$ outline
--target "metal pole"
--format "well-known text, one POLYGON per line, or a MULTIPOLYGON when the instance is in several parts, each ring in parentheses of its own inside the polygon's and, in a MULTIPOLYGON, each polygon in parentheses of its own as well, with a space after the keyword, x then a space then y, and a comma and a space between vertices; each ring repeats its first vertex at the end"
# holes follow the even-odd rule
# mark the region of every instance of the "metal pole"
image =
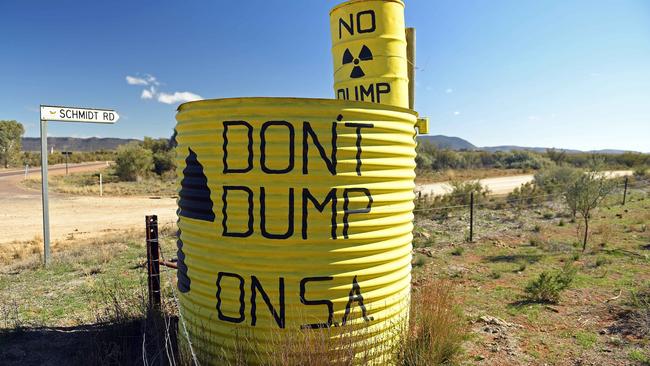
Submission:
POLYGON ((47 121, 42 120, 42 115, 40 121, 41 145, 41 164, 42 186, 42 199, 43 221, 44 262, 45 267, 50 263, 50 241, 49 218, 48 187, 48 161, 47 138, 47 121))
POLYGON ((27 164, 26 163, 25 168, 24 179, 27 179, 28 175, 29 165, 27 164))
POLYGON ((68 175, 68 155, 70 155, 66 153, 65 156, 66 157, 65 160, 66 175, 68 175))
POLYGON ((409 93, 409 108, 413 110, 414 109, 415 95, 415 76, 416 54, 416 33, 415 28, 406 28, 407 54, 407 58, 408 66, 407 70, 409 82, 408 81, 409 93))
POLYGON ((102 175, 100 172, 99 177, 99 185, 100 193, 100 197, 103 196, 103 186, 102 175))
POLYGON ((148 280, 149 296, 149 307, 159 309, 161 302, 160 275, 160 255, 158 237, 157 215, 150 215, 145 217, 146 223, 146 235, 148 280))
POLYGON ((625 205, 626 201, 626 197, 628 186, 628 178, 626 175, 624 183, 624 191, 622 205, 625 205))
POLYGON ((470 225, 469 242, 473 242, 473 228, 474 204, 474 192, 471 192, 470 195, 470 225))

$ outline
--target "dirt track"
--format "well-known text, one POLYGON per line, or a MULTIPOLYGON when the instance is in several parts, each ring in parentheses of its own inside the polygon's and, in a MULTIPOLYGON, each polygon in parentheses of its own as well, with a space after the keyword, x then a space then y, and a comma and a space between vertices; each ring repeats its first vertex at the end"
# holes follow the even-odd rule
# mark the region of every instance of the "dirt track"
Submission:
MULTIPOLYGON (((172 198, 151 199, 146 197, 98 197, 61 195, 50 192, 50 217, 51 237, 54 242, 58 240, 68 240, 100 236, 108 232, 134 228, 142 228, 144 234, 144 216, 148 214, 157 214, 161 226, 175 221, 176 200, 172 198)), ((27 241, 42 237, 42 211, 40 191, 28 190, 18 187, 17 183, 22 179, 24 171, 19 171, 19 174, 3 174, 0 179, 0 245, 16 241, 27 241)), ((92 163, 74 166, 68 169, 72 172, 90 171, 97 170, 106 163, 92 163)), ((50 176, 66 172, 59 165, 51 168, 50 176)), ((40 172, 30 172, 30 177, 40 176, 40 172)))
MULTIPOLYGON (((50 217, 51 237, 52 241, 96 237, 112 231, 119 231, 127 229, 144 229, 144 216, 150 214, 158 214, 160 226, 169 225, 176 221, 176 200, 172 198, 153 199, 145 197, 107 197, 73 196, 50 193, 50 217)), ((0 245, 16 241, 27 241, 42 237, 42 215, 40 191, 20 188, 17 183, 23 178, 24 171, 18 170, 12 172, 4 170, 0 176, 0 245)), ((532 175, 513 176, 482 179, 481 183, 489 188, 492 194, 506 194, 520 185, 533 179, 532 175)), ((452 189, 447 182, 417 185, 416 191, 435 195, 447 193, 452 189)), ((94 171, 106 166, 106 163, 86 163, 69 168, 71 172, 94 171)), ((61 165, 51 167, 50 175, 64 174, 65 170, 61 165)), ((632 171, 614 171, 608 173, 612 176, 630 175, 632 171)), ((30 172, 30 177, 39 176, 40 170, 30 172)))
MULTIPOLYGON (((522 175, 488 178, 478 180, 485 187, 489 189, 491 195, 502 195, 507 194, 523 184, 534 180, 534 175, 522 175)), ((451 192, 453 187, 448 183, 443 182, 441 183, 418 184, 415 190, 424 193, 422 194, 439 195, 451 192)), ((633 174, 633 171, 627 170, 622 170, 618 171, 610 171, 605 173, 610 177, 620 177, 633 174)))

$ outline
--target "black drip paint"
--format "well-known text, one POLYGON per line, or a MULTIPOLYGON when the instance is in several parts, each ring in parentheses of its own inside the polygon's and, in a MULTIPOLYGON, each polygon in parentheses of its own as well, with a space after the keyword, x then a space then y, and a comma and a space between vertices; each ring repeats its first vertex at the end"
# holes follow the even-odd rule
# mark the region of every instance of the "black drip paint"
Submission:
POLYGON ((186 164, 181 182, 181 187, 178 204, 179 208, 179 215, 189 218, 211 222, 215 220, 215 215, 213 211, 213 203, 210 196, 211 192, 207 183, 207 178, 204 172, 203 167, 198 160, 197 155, 191 148, 188 148, 189 154, 185 160, 186 164))
POLYGON ((185 255, 182 249, 183 247, 183 243, 181 237, 181 230, 179 229, 177 233, 177 256, 178 260, 177 263, 178 267, 177 274, 177 284, 178 290, 182 293, 186 293, 190 291, 191 280, 188 275, 188 268, 185 262, 185 255))

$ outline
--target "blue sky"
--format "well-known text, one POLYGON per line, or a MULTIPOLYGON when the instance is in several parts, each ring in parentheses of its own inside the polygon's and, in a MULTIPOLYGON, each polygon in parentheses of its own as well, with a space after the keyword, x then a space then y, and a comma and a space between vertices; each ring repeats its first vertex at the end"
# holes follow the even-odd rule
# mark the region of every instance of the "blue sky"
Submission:
MULTIPOLYGON (((123 120, 112 126, 52 123, 49 130, 52 136, 115 137, 169 136, 175 123, 174 116, 178 100, 195 95, 205 98, 260 96, 333 97, 328 12, 338 1, 102 1, 0 1, 0 119, 15 119, 25 124, 28 136, 38 136, 38 104, 93 106, 118 109, 123 120), (150 99, 143 99, 143 90, 155 87, 150 99)), ((462 137, 479 146, 511 144, 586 149, 612 148, 650 151, 650 1, 448 1, 410 0, 406 7, 407 24, 418 29, 418 65, 416 110, 431 119, 431 133, 462 137)))

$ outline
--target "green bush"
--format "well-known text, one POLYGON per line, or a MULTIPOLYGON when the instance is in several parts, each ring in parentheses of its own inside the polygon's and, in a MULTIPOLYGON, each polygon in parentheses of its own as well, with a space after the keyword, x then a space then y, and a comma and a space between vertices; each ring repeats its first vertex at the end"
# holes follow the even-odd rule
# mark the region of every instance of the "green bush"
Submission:
POLYGON ((552 272, 544 271, 537 278, 530 281, 525 288, 526 297, 529 301, 545 303, 556 303, 559 301, 561 292, 568 288, 573 281, 577 272, 577 269, 568 263, 560 271, 552 272))
POLYGON ((534 177, 534 184, 538 187, 542 194, 553 194, 565 192, 567 186, 574 182, 582 172, 575 168, 567 166, 556 166, 540 170, 534 177))
POLYGON ((120 146, 118 149, 115 164, 115 173, 122 181, 136 181, 146 176, 153 166, 153 156, 152 151, 144 148, 139 143, 131 143, 131 144, 120 146))
POLYGON ((166 151, 153 152, 153 169, 156 174, 161 175, 169 171, 175 170, 176 166, 175 159, 175 154, 173 150, 166 151))
POLYGON ((543 201, 542 195, 537 187, 537 185, 532 182, 526 182, 509 193, 506 200, 511 206, 518 208, 523 208, 535 204, 539 203, 543 201))
POLYGON ((636 177, 638 179, 644 179, 648 177, 649 175, 648 170, 649 170, 648 166, 639 166, 634 169, 634 177, 636 177))

